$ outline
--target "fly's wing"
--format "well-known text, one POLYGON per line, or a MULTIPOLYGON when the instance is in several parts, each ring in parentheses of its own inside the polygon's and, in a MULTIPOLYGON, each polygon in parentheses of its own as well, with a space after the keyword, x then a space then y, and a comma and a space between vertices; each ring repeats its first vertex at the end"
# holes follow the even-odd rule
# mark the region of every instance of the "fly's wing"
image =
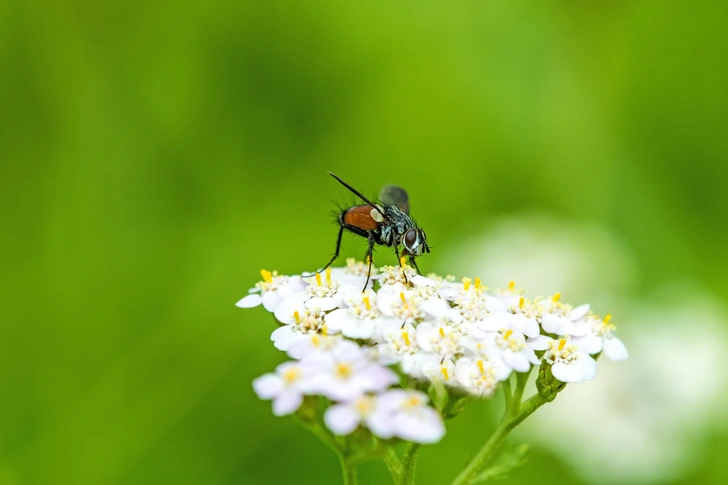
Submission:
POLYGON ((409 214, 409 198, 407 192, 399 186, 391 184, 383 187, 380 193, 379 200, 385 204, 394 205, 407 214, 409 214))

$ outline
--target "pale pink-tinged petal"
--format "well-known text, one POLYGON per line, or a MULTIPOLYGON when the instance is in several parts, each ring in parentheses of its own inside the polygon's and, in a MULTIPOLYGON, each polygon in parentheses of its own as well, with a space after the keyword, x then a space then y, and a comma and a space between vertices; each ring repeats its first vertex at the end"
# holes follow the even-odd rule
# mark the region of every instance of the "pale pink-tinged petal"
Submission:
POLYGON ((300 406, 303 399, 301 393, 293 389, 291 389, 283 392, 276 397, 273 402, 273 414, 277 416, 282 416, 294 413, 300 406))
POLYGON ((590 304, 584 304, 579 306, 572 309, 567 316, 568 319, 574 322, 581 320, 588 313, 590 309, 590 304))
POLYGON ((526 342, 528 346, 535 350, 546 350, 549 348, 549 344, 553 339, 547 336, 543 335, 539 335, 535 337, 527 339, 526 342))
POLYGON ((628 352, 626 347, 622 341, 615 337, 611 336, 604 339, 604 352, 609 359, 615 361, 624 360, 628 358, 628 352))
POLYGON ((585 354, 584 353, 578 361, 581 368, 583 372, 585 380, 589 380, 593 379, 596 375, 597 371, 597 364, 595 360, 591 357, 585 354))
POLYGON ((425 405, 411 411, 404 411, 398 414, 395 419, 396 433, 399 437, 407 440, 423 444, 430 444, 438 442, 445 435, 445 428, 442 419, 437 411, 425 405))
POLYGON ((348 405, 333 405, 327 409, 324 415, 324 421, 327 426, 334 434, 341 435, 347 435, 356 429, 360 420, 360 416, 348 405))
POLYGON ((388 412, 382 412, 381 410, 377 410, 365 419, 366 426, 370 429, 373 434, 381 438, 388 439, 394 436, 394 427, 392 421, 392 415, 388 412))
POLYGON ((263 300, 260 294, 254 293, 255 294, 250 294, 246 296, 237 302, 235 306, 242 308, 250 308, 255 307, 261 304, 263 300))
POLYGON ((279 304, 281 300, 276 291, 270 291, 262 294, 262 301, 263 305, 268 312, 273 312, 279 304))
POLYGON ((253 381, 253 388, 257 395, 262 399, 271 399, 282 392, 284 388, 284 384, 282 378, 275 374, 269 373, 258 378, 253 381))
POLYGON ((273 331, 271 335, 271 339, 274 343, 274 347, 278 349, 283 351, 287 351, 289 347, 296 339, 298 335, 293 329, 290 325, 285 325, 280 327, 273 331))
POLYGON ((579 382, 584 380, 584 372, 581 367, 575 363, 570 364, 560 363, 555 363, 552 367, 552 374, 559 380, 566 383, 572 382, 579 382))

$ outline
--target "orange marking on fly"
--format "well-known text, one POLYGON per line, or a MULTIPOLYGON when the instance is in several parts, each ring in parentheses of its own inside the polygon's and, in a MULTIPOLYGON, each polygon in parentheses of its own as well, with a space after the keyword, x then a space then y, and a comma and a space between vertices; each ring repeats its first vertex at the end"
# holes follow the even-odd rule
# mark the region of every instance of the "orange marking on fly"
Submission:
POLYGON ((271 272, 264 269, 263 268, 260 272, 263 279, 266 283, 271 283, 272 281, 272 274, 271 272))
POLYGON ((374 230, 379 227, 379 223, 373 218, 371 214, 374 209, 371 205, 361 205, 360 206, 356 206, 349 209, 343 214, 342 219, 345 224, 352 226, 365 231, 374 230))

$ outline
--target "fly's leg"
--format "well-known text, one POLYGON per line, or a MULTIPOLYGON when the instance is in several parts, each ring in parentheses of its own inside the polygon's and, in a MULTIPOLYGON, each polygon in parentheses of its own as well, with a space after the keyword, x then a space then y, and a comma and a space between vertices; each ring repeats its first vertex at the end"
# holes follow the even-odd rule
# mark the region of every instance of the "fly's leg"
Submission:
POLYGON ((366 291, 370 278, 373 259, 373 252, 375 241, 372 233, 370 233, 368 237, 368 245, 367 258, 369 263, 368 268, 367 277, 362 293, 366 291))
POLYGON ((418 275, 422 275, 422 274, 417 265, 415 261, 415 260, 414 256, 410 256, 409 259, 410 264, 415 268, 418 274, 418 275))
POLYGON ((334 261, 338 258, 340 251, 341 243, 344 230, 344 226, 341 226, 338 235, 336 245, 335 254, 327 264, 320 270, 314 273, 320 273, 324 271, 333 264, 334 261))

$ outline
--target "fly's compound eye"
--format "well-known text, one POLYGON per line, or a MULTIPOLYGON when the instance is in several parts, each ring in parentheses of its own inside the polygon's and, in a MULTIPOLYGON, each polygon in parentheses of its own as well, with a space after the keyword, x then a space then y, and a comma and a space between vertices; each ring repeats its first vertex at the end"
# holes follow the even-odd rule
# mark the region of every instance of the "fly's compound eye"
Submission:
POLYGON ((403 239, 403 243, 405 247, 408 251, 413 252, 419 244, 419 238, 416 229, 409 229, 405 234, 403 239))

